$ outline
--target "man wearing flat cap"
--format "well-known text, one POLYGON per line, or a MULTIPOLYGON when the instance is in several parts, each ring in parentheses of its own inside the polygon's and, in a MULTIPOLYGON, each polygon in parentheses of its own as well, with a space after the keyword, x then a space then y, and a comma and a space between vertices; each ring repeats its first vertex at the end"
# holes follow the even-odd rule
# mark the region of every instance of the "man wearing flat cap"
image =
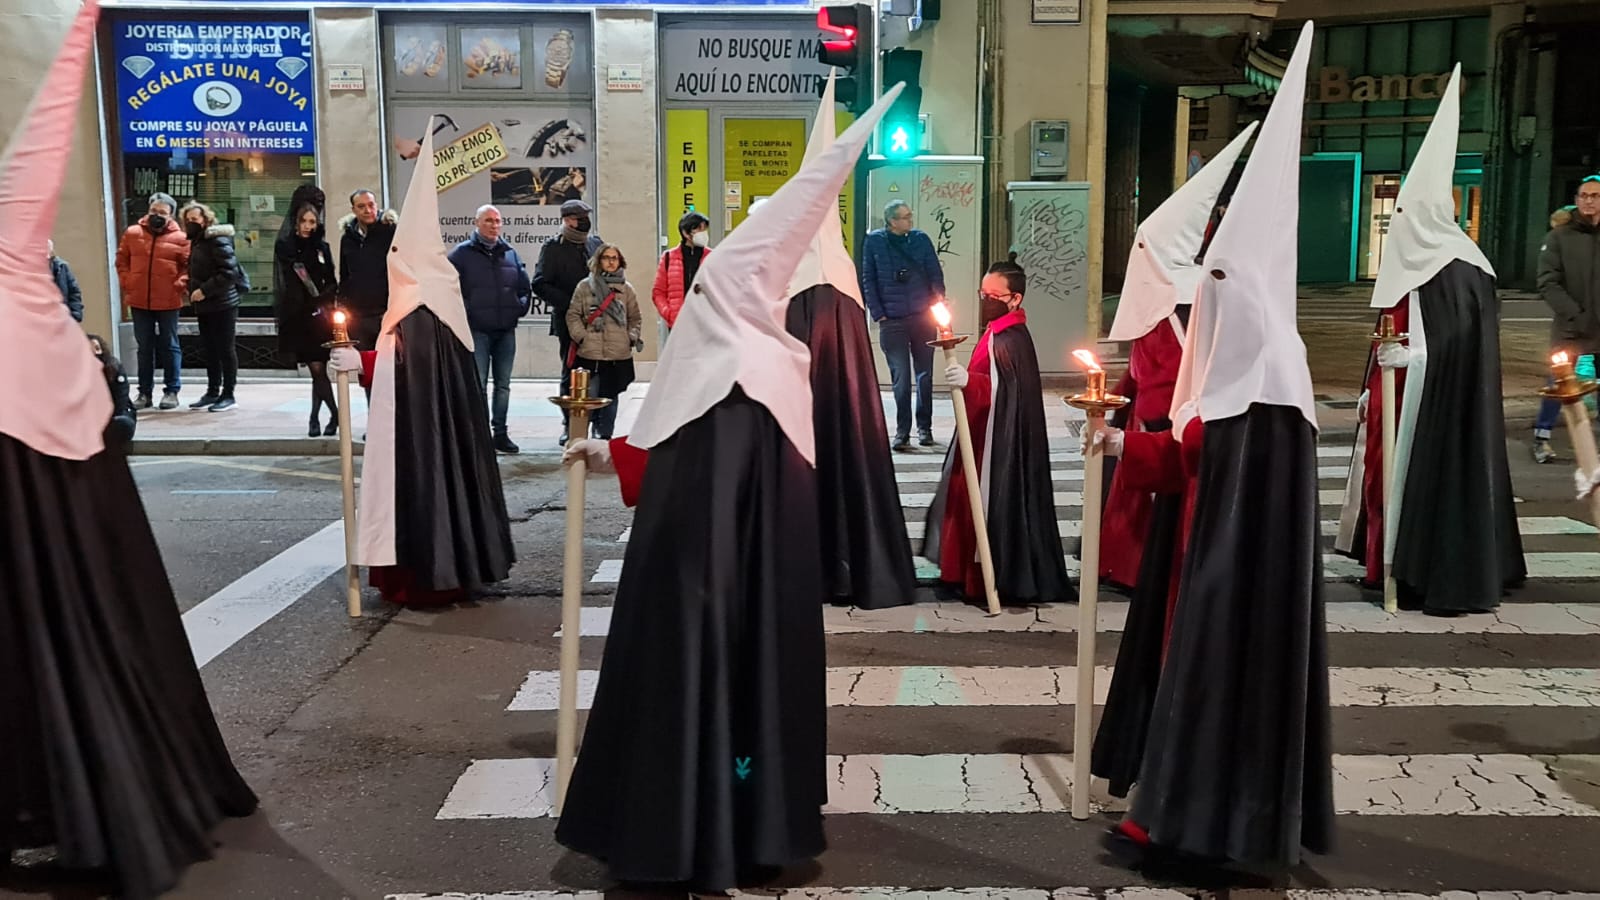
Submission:
MULTIPOLYGON (((532 280, 532 291, 539 297, 550 316, 550 333, 557 338, 559 355, 562 363, 562 393, 567 395, 570 370, 567 362, 571 341, 566 324, 567 311, 576 287, 589 275, 588 260, 603 242, 600 236, 592 232, 591 207, 582 200, 572 199, 561 204, 562 232, 542 246, 532 280)), ((569 439, 565 425, 559 442, 564 446, 569 439)))

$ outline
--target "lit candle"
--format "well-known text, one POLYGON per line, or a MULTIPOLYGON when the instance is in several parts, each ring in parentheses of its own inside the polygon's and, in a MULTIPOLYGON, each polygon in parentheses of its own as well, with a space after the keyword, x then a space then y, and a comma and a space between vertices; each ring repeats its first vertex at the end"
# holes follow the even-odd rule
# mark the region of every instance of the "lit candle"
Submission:
POLYGON ((1102 400, 1105 396, 1105 373, 1094 354, 1085 348, 1072 351, 1072 356, 1086 371, 1086 388, 1085 393, 1088 398, 1095 400, 1102 400))
POLYGON ((1558 382, 1569 382, 1576 379, 1575 365, 1568 353, 1560 350, 1551 356, 1551 365, 1554 376, 1558 382))
POLYGON ((931 312, 936 322, 938 331, 938 340, 949 340, 955 337, 951 325, 952 319, 951 314, 944 302, 940 301, 932 305, 931 312))
POLYGON ((332 325, 333 339, 335 343, 349 343, 347 323, 349 315, 342 309, 335 309, 332 318, 332 325))

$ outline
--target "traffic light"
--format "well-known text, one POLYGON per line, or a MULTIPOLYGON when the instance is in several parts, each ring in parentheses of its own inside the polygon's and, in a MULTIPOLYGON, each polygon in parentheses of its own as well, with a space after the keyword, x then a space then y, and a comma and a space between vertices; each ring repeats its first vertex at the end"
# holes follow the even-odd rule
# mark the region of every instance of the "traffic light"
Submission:
MULTIPOLYGON (((859 115, 871 107, 874 100, 873 75, 875 56, 872 27, 872 8, 864 3, 841 6, 825 6, 818 9, 817 22, 819 29, 839 37, 818 41, 818 61, 840 70, 836 83, 836 97, 851 113, 859 115)), ((818 97, 822 95, 824 83, 819 80, 818 97)))
POLYGON ((886 89, 903 82, 905 87, 883 119, 880 136, 880 148, 885 157, 892 159, 910 158, 919 154, 922 143, 920 115, 921 90, 920 85, 922 51, 895 49, 883 55, 883 83, 886 89))

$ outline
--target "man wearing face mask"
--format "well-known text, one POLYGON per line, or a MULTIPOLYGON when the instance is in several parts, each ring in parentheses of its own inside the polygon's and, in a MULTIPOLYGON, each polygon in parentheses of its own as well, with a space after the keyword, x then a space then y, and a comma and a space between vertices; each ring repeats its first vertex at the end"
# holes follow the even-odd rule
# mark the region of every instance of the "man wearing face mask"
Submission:
MULTIPOLYGON (((1022 306, 1027 277, 1013 254, 1010 260, 992 265, 980 284, 981 317, 987 324, 966 367, 954 362, 945 369, 947 383, 963 393, 977 464, 998 595, 1005 605, 1027 605, 1071 600, 1072 586, 1067 573, 1056 516, 1042 388, 1037 357, 1022 306)), ((946 457, 939 488, 929 509, 923 555, 939 564, 941 588, 982 606, 984 591, 981 570, 976 560, 976 539, 958 447, 953 443, 946 457)))
POLYGON ((932 385, 933 349, 929 344, 937 335, 928 309, 945 294, 944 277, 936 249, 929 235, 914 227, 914 211, 904 200, 893 200, 885 208, 885 227, 868 233, 863 242, 859 271, 862 296, 872 321, 878 324, 880 344, 891 374, 897 415, 893 450, 908 451, 913 414, 913 382, 916 396, 915 417, 921 446, 932 446, 932 385))
POLYGON ((190 243, 183 229, 173 217, 178 205, 169 194, 155 193, 148 199, 148 213, 127 230, 120 240, 116 256, 116 266, 123 304, 131 310, 138 350, 138 393, 134 405, 140 409, 151 408, 155 362, 159 353, 165 374, 165 390, 159 405, 164 411, 177 408, 181 381, 182 355, 178 335, 178 318, 187 290, 190 243))
MULTIPOLYGON (((539 297, 550 317, 550 334, 557 338, 559 357, 562 361, 561 390, 566 395, 570 369, 566 362, 569 357, 571 338, 567 326, 567 313, 577 286, 589 276, 589 260, 603 242, 600 236, 592 232, 591 208, 584 200, 565 201, 560 207, 563 226, 559 235, 541 248, 532 279, 532 291, 539 297)), ((559 443, 565 445, 569 437, 565 425, 559 443)))
POLYGON ((691 209, 681 217, 678 224, 681 241, 679 246, 668 249, 661 257, 652 290, 653 302, 669 332, 674 325, 681 310, 688 290, 709 250, 709 218, 691 209))

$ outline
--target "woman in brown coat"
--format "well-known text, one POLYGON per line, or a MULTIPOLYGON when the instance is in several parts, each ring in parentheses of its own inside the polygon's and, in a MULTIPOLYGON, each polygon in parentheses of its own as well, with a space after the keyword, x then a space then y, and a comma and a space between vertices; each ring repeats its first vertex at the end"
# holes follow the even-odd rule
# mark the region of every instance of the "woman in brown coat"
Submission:
POLYGON ((596 395, 612 400, 611 404, 595 412, 592 419, 592 433, 595 438, 606 440, 611 438, 616 415, 617 400, 634 380, 633 352, 642 349, 640 310, 635 291, 625 278, 625 259, 616 244, 602 244, 590 258, 590 275, 576 286, 566 317, 567 329, 572 338, 572 365, 594 372, 596 395))

